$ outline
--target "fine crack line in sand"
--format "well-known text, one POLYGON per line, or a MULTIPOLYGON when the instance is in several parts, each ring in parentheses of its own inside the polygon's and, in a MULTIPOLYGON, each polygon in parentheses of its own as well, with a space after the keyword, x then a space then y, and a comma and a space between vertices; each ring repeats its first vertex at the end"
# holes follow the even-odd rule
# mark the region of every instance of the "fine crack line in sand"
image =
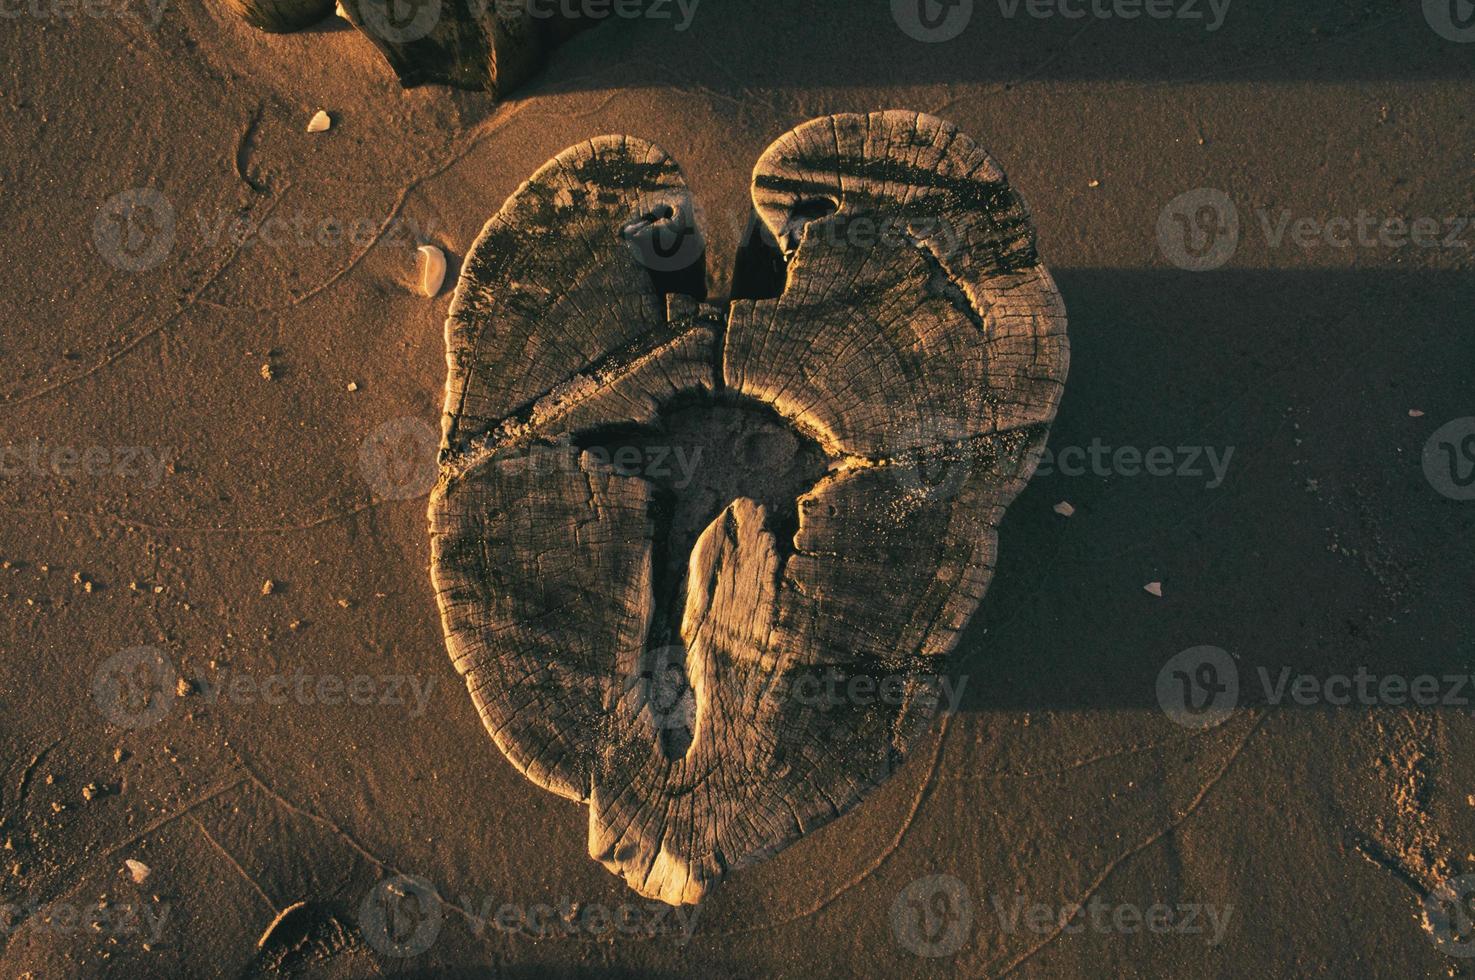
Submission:
MULTIPOLYGON (((363 502, 341 511, 334 511, 305 523, 292 525, 231 526, 175 526, 155 524, 105 512, 46 511, 20 508, 6 508, 3 512, 30 517, 48 517, 64 520, 106 521, 124 528, 162 533, 220 534, 266 534, 293 533, 311 530, 390 504, 404 503, 398 500, 378 499, 363 502)), ((412 503, 424 498, 412 498, 412 503)))
MULTIPOLYGON (((294 815, 300 816, 329 830, 352 850, 372 865, 381 876, 387 872, 400 877, 406 876, 402 870, 387 861, 376 856, 333 820, 299 805, 288 799, 263 780, 244 759, 237 755, 238 762, 247 775, 243 781, 248 781, 278 805, 294 815)), ((457 903, 449 901, 440 895, 439 890, 432 885, 431 890, 433 897, 440 907, 449 910, 463 919, 472 927, 473 935, 487 943, 490 937, 484 935, 483 923, 457 903)))
POLYGON ((873 875, 900 847, 924 802, 930 795, 938 780, 937 773, 951 724, 951 714, 943 714, 928 771, 902 824, 887 847, 863 870, 806 909, 791 914, 786 918, 763 925, 717 933, 706 934, 710 939, 770 931, 816 915, 873 875))
POLYGON ((265 112, 265 102, 259 102, 239 139, 234 157, 234 163, 237 176, 256 193, 264 193, 267 189, 267 185, 252 178, 249 169, 249 158, 254 145, 254 137, 265 112))
POLYGON ((1207 739, 1211 732, 1201 732, 1130 745, 1117 750, 1075 760, 1055 768, 1044 768, 1035 770, 1011 769, 997 769, 976 773, 960 773, 938 777, 945 781, 966 781, 992 779, 1032 778, 1062 775, 1127 756, 1143 754, 1164 748, 1207 739))
MULTIPOLYGON (((1269 716, 1267 712, 1257 714, 1245 734, 1216 773, 1200 789, 1187 806, 1166 825, 1106 864, 1096 877, 1073 904, 1085 905, 1108 879, 1129 860, 1175 832, 1194 815, 1216 787, 1220 785, 1238 760, 1242 757, 1245 749, 1269 716)), ((984 974, 999 977, 1008 976, 1064 933, 1065 924, 1057 924, 1055 930, 1005 964, 999 972, 993 973, 993 963, 984 967, 984 974)))
MULTIPOLYGON (((107 861, 120 852, 136 844, 165 826, 178 820, 197 808, 240 786, 245 781, 243 777, 208 792, 177 811, 162 816, 128 838, 102 851, 96 858, 101 861, 107 861)), ((47 895, 36 902, 38 906, 50 904, 75 889, 81 882, 80 876, 77 880, 62 882, 56 887, 49 890, 47 895)), ((6 950, 10 941, 19 931, 0 931, 0 952, 6 950)))
POLYGON ((1427 899, 1436 889, 1436 885, 1425 880, 1415 869, 1392 853, 1377 841, 1353 828, 1347 828, 1347 835, 1353 848, 1367 860, 1388 873, 1397 881, 1405 886, 1421 900, 1427 899))
POLYGON ((11 817, 24 806, 34 774, 52 750, 56 748, 62 741, 62 737, 58 737, 35 753, 20 775, 17 787, 16 798, 13 804, 8 809, 4 817, 0 819, 0 830, 7 826, 11 817))
POLYGON ((393 206, 379 227, 364 246, 344 265, 304 293, 282 304, 261 306, 221 307, 222 309, 258 313, 275 313, 296 308, 328 290, 354 270, 395 226, 399 216, 410 196, 420 185, 441 175, 460 162, 485 139, 507 124, 532 103, 525 99, 504 105, 505 112, 496 113, 470 133, 462 149, 453 151, 446 159, 403 185, 393 206))
POLYGON ((103 851, 102 858, 108 858, 135 844, 166 826, 185 817, 198 808, 239 787, 247 780, 242 776, 229 783, 225 783, 197 798, 180 809, 164 815, 147 825, 135 834, 103 851))
POLYGON ((194 824, 205 838, 227 861, 242 879, 244 879, 263 900, 272 914, 276 915, 279 911, 272 900, 261 886, 250 875, 233 854, 220 843, 210 832, 203 822, 192 814, 187 819, 194 824))
MULTIPOLYGON (((258 307, 248 306, 233 307, 210 303, 202 299, 203 293, 217 282, 255 237, 255 233, 244 236, 230 251, 225 260, 169 314, 157 325, 128 341, 120 348, 82 372, 24 395, 6 398, 0 402, 0 409, 13 408, 31 402, 88 378, 120 360, 148 339, 162 332, 197 304, 208 305, 224 311, 267 313, 296 307, 329 288, 354 269, 392 227, 410 193, 425 181, 440 175, 459 162, 486 138, 494 133, 530 104, 526 99, 504 105, 506 112, 494 114, 471 133, 465 146, 438 165, 404 185, 394 208, 366 246, 343 267, 306 293, 283 305, 258 307)), ((287 196, 294 185, 289 181, 263 214, 263 222, 287 196)))
MULTIPOLYGON (((145 341, 161 333, 191 309, 205 292, 227 271, 255 237, 255 232, 244 236, 229 251, 224 261, 211 272, 200 285, 187 293, 185 299, 178 303, 175 309, 156 325, 133 338, 114 351, 79 374, 61 380, 24 395, 6 397, 0 404, 0 409, 16 408, 84 380, 112 365, 136 349, 145 341)), ((281 194, 268 205, 262 217, 263 224, 284 200, 292 185, 288 183, 281 194)), ((142 313, 128 324, 142 318, 142 313)))

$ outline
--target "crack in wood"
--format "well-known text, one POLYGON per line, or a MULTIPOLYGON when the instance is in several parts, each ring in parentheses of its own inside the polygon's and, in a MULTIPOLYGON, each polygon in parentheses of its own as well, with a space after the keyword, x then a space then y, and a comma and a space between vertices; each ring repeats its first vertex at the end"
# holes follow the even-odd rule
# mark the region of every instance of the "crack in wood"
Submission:
POLYGON ((590 806, 589 852, 642 894, 674 904, 696 902, 729 871, 763 859, 854 806, 904 759, 940 707, 925 677, 938 671, 987 590, 1001 514, 1028 480, 1057 405, 1067 366, 1064 305, 1036 255, 1027 213, 987 154, 947 123, 915 112, 888 112, 814 119, 782 137, 760 158, 753 180, 754 211, 780 252, 784 284, 777 296, 733 300, 724 311, 673 290, 670 273, 701 272, 706 253, 683 176, 665 152, 633 137, 602 137, 569 149, 538 171, 493 217, 466 259, 447 325, 447 383, 441 481, 431 499, 432 573, 451 654, 495 743, 533 782, 590 806), (843 679, 843 697, 815 696, 828 677, 843 679))

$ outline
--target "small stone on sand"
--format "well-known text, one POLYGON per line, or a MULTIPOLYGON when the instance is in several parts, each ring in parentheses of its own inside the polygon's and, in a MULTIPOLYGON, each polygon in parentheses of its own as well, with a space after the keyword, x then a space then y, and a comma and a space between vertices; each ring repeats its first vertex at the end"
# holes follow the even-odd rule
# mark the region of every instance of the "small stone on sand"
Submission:
POLYGON ((349 382, 347 385, 347 390, 350 392, 356 392, 360 386, 355 382, 349 382))
POLYGON ((1075 508, 1068 502, 1062 501, 1054 505, 1053 509, 1055 513, 1065 517, 1071 517, 1075 512, 1075 508))
POLYGON ((263 584, 261 588, 261 594, 264 596, 272 595, 275 591, 276 585, 274 581, 268 579, 263 584))
POLYGON ((1408 415, 1413 418, 1418 418, 1423 417, 1425 413, 1421 410, 1417 409, 1411 409, 1408 411, 1408 415))
POLYGON ((1163 594, 1162 583, 1155 581, 1149 583, 1144 586, 1144 590, 1150 594, 1160 598, 1163 594))
POLYGON ((318 133, 328 131, 332 125, 332 118, 326 111, 320 110, 312 117, 307 128, 307 132, 312 133, 318 133))
POLYGON ((444 282, 447 265, 445 255, 438 247, 431 245, 422 245, 417 250, 421 258, 419 291, 422 296, 433 297, 438 294, 444 282))
POLYGON ((125 868, 135 883, 141 884, 148 878, 151 873, 151 868, 143 862, 133 859, 126 859, 124 863, 125 868))

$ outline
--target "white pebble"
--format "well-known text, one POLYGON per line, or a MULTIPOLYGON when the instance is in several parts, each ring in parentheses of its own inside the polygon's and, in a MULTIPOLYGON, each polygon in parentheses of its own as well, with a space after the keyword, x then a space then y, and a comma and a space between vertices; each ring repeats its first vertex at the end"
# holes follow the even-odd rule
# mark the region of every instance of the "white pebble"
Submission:
POLYGON ((325 110, 319 110, 312 118, 309 123, 307 128, 307 132, 312 133, 318 133, 328 131, 332 125, 332 118, 325 110))
POLYGON ((126 869, 135 883, 141 884, 148 878, 151 873, 151 868, 142 862, 134 859, 126 859, 124 863, 126 869))
POLYGON ((446 270, 446 260, 443 252, 437 247, 430 245, 422 245, 417 249, 422 258, 420 274, 420 293, 427 297, 434 297, 439 293, 444 281, 446 270))

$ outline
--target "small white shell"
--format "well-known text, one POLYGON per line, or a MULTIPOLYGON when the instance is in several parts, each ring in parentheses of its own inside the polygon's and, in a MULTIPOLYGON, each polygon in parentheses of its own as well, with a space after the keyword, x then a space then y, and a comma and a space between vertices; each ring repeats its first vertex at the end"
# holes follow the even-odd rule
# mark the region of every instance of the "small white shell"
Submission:
POLYGON ((332 118, 326 111, 320 110, 312 117, 307 128, 307 132, 312 133, 318 133, 328 131, 332 125, 332 118))
POLYGON ((438 294, 444 282, 446 270, 446 260, 444 254, 438 247, 431 245, 422 245, 417 249, 422 258, 420 273, 420 293, 427 297, 433 297, 438 294))

